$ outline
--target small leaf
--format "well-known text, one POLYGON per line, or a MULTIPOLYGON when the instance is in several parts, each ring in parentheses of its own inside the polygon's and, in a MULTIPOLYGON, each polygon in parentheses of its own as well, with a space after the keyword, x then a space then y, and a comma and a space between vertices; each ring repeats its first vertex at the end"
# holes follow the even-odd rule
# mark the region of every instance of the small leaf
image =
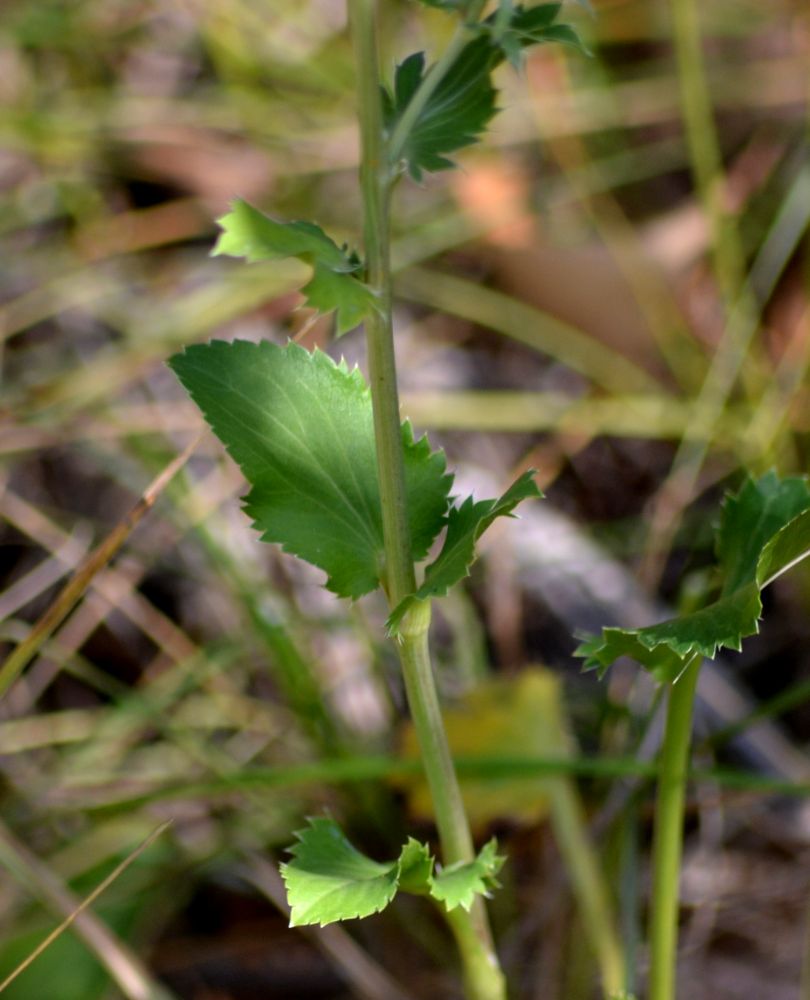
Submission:
POLYGON ((482 849, 472 862, 464 863, 460 862, 449 866, 434 876, 430 895, 444 904, 448 912, 460 906, 469 912, 476 895, 487 895, 499 885, 496 877, 503 865, 505 859, 497 854, 497 842, 493 838, 482 849))
MULTIPOLYGON (((418 116, 397 155, 413 178, 419 182, 423 171, 440 171, 454 166, 446 155, 475 143, 496 113, 496 93, 491 77, 495 68, 506 58, 516 63, 520 49, 545 41, 561 41, 573 44, 577 37, 570 27, 553 24, 562 5, 558 3, 550 3, 527 9, 515 7, 508 22, 496 12, 477 26, 477 35, 461 51, 438 84, 418 116)), ((389 134, 393 132, 414 95, 433 68, 425 69, 424 53, 415 53, 396 68, 393 93, 383 90, 384 121, 389 134)), ((446 2, 431 5, 452 9, 446 2)))
POLYGON ((318 262, 334 271, 349 273, 358 269, 357 263, 352 263, 347 254, 336 245, 318 225, 307 221, 279 222, 261 212, 243 200, 237 198, 230 212, 217 221, 222 230, 211 256, 223 255, 244 258, 249 262, 295 257, 318 262))
POLYGON ((415 894, 423 895, 429 893, 433 880, 434 860, 427 846, 417 841, 413 838, 409 838, 400 855, 398 863, 398 882, 400 890, 415 894))
MULTIPOLYGON (((438 171, 451 168, 454 164, 444 155, 473 144, 496 112, 495 91, 490 81, 490 72, 500 59, 498 51, 489 39, 481 37, 466 46, 438 85, 410 131, 400 155, 414 180, 421 180, 423 170, 438 171)), ((390 134, 425 76, 423 52, 408 57, 396 70, 393 97, 384 92, 385 124, 390 134)))
MULTIPOLYGON (((370 392, 360 372, 335 363, 319 350, 311 353, 292 343, 283 348, 270 343, 218 342, 191 346, 168 362, 252 486, 244 506, 265 541, 272 542, 327 572, 327 587, 340 596, 356 598, 378 587, 383 570, 384 548, 370 392)), ((415 442, 409 422, 401 425, 413 558, 422 559, 444 524, 451 479, 446 473, 443 453, 431 451, 426 437, 415 442)))
POLYGON ((764 547, 757 566, 757 583, 763 588, 783 573, 810 555, 810 510, 805 510, 776 533, 764 547))
POLYGON ((582 641, 573 654, 584 659, 583 670, 597 670, 601 679, 612 664, 621 657, 627 657, 644 666, 655 678, 659 683, 674 681, 682 672, 686 662, 685 658, 675 653, 666 645, 655 646, 651 649, 643 644, 634 630, 614 628, 604 628, 600 635, 577 635, 582 641))
POLYGON ((367 317, 375 305, 373 294, 368 287, 350 275, 332 270, 319 264, 314 264, 312 279, 301 289, 306 297, 307 305, 324 314, 335 311, 335 333, 339 337, 360 325, 367 317))
POLYGON ((542 496, 533 479, 533 471, 525 472, 499 499, 476 502, 469 496, 460 507, 451 507, 448 516, 448 526, 444 545, 436 560, 426 568, 424 582, 415 593, 404 599, 394 610, 386 623, 389 633, 396 633, 404 615, 415 601, 444 595, 454 585, 466 576, 475 557, 475 543, 497 517, 510 515, 519 502, 528 498, 542 496))
POLYGON ((304 289, 308 305, 322 313, 336 312, 336 329, 338 337, 358 325, 378 306, 373 291, 353 274, 362 268, 359 259, 340 248, 314 223, 302 221, 282 223, 272 219, 242 200, 237 200, 229 213, 219 220, 222 232, 211 255, 225 255, 244 258, 249 262, 295 257, 312 266, 314 275, 304 289))
POLYGON ((717 556, 724 574, 724 593, 730 593, 756 578, 758 562, 765 546, 773 536, 795 517, 810 506, 810 490, 805 479, 797 477, 779 479, 772 470, 757 481, 749 479, 737 494, 729 496, 723 504, 721 523, 717 535, 717 556))
POLYGON ((398 884, 399 862, 377 863, 355 849, 331 818, 309 818, 307 828, 295 833, 298 842, 290 850, 292 860, 280 866, 291 911, 290 926, 313 924, 325 925, 337 921, 368 916, 385 908, 395 896, 398 884))
POLYGON ((574 653, 585 660, 584 669, 598 669, 601 675, 619 656, 630 657, 652 672, 659 681, 675 681, 693 655, 713 658, 720 647, 739 651, 743 639, 757 632, 762 607, 760 593, 762 588, 810 553, 810 486, 806 479, 796 477, 780 480, 772 471, 757 481, 748 480, 738 493, 726 499, 717 536, 717 554, 724 581, 720 599, 703 609, 657 625, 639 629, 605 628, 600 637, 587 637, 574 653))
POLYGON ((601 673, 621 656, 630 657, 649 669, 659 681, 675 681, 691 657, 697 654, 713 659, 720 646, 740 651, 742 639, 757 632, 761 605, 758 586, 750 584, 697 612, 641 629, 604 629, 601 638, 585 641, 574 653, 585 658, 584 669, 598 669, 601 673))

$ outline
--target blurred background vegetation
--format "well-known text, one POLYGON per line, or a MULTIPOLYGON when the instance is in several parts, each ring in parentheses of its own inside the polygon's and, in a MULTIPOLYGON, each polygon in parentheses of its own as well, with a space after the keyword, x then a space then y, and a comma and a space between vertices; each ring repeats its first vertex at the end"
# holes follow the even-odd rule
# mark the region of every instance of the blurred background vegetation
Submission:
MULTIPOLYGON (((288 930, 275 864, 305 815, 331 810, 369 854, 395 855, 404 829, 430 833, 391 651, 378 639, 385 610, 372 600, 346 609, 319 588, 318 575, 256 541, 239 509, 240 477, 163 364, 179 346, 212 337, 295 339, 363 363, 358 331, 334 344, 329 322, 296 309, 303 270, 286 262, 247 267, 209 255, 217 218, 238 195, 283 218, 312 218, 354 244, 359 240, 352 58, 341 0, 5 0, 0 11, 0 643, 35 653, 0 703, 0 981, 97 889, 104 890, 4 992, 11 1000, 127 1000, 455 996, 443 928, 408 899, 380 918, 315 934, 288 930), (54 628, 36 629, 73 572, 113 533, 54 628), (194 442, 179 472, 148 485, 194 442)), ((629 959, 641 982, 650 788, 617 777, 634 771, 639 740, 654 753, 653 706, 631 667, 604 682, 577 673, 572 629, 632 623, 706 594, 712 511, 745 471, 807 472, 810 449, 810 168, 807 121, 810 15, 803 0, 718 0, 695 13, 688 0, 595 0, 593 10, 567 7, 593 57, 549 47, 532 53, 522 74, 502 70, 502 109, 484 147, 460 156, 462 170, 400 187, 394 211, 402 406, 481 495, 531 465, 548 499, 496 532, 465 591, 441 603, 435 633, 456 749, 480 764, 467 788, 478 832, 497 832, 510 860, 493 910, 504 959, 520 998, 592 998, 595 974, 569 888, 569 859, 559 841, 559 789, 578 786, 616 898, 629 959)), ((810 840, 805 749, 810 739, 810 573, 805 566, 773 588, 763 628, 708 703, 690 809, 685 878, 683 997, 780 999, 810 994, 807 918, 810 840)), ((383 5, 385 66, 418 48, 438 52, 453 24, 442 12, 394 0, 383 5)))

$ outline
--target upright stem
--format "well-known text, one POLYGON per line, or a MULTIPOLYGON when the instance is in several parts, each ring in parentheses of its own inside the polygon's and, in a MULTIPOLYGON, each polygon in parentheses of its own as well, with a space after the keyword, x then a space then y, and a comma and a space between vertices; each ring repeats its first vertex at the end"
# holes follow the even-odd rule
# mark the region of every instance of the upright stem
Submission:
POLYGON ((651 931, 651 960, 649 1000, 674 1000, 675 994, 680 868, 682 853, 685 791, 691 735, 693 704, 702 657, 698 655, 692 659, 680 677, 670 687, 665 731, 659 770, 653 853, 653 877, 651 931))
MULTIPOLYGON (((391 188, 390 156, 384 140, 377 47, 376 0, 349 0, 358 76, 359 117, 361 136, 361 186, 364 210, 364 236, 368 281, 378 297, 378 309, 366 322, 367 355, 373 408, 385 551, 384 579, 390 604, 394 606, 416 589, 408 521, 393 334, 388 212, 391 188)), ((434 806, 444 862, 448 864, 473 860, 474 848, 443 725, 428 649, 430 603, 420 603, 404 617, 399 650, 408 701, 434 806)), ((461 953, 466 991, 470 1000, 506 1000, 505 984, 494 951, 485 908, 479 898, 469 913, 459 909, 447 915, 461 953)))
POLYGON ((377 295, 379 308, 367 318, 365 326, 383 520, 386 562, 384 577, 390 602, 394 606, 416 589, 408 523, 392 321, 389 221, 388 217, 391 183, 387 153, 383 137, 382 108, 379 94, 380 80, 377 49, 376 12, 374 0, 351 0, 352 25, 358 74, 358 97, 361 143, 360 179, 364 214, 364 238, 368 282, 377 295))

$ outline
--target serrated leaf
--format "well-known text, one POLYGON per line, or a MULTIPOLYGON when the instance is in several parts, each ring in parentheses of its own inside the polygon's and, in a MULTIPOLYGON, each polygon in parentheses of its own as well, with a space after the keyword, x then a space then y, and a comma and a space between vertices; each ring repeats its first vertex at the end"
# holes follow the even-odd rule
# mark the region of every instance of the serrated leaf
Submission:
MULTIPOLYGON (((572 29, 560 32, 553 23, 561 7, 558 2, 527 9, 516 6, 507 25, 495 13, 478 25, 478 35, 465 46, 436 87, 407 135, 402 149, 396 151, 412 177, 419 182, 423 171, 439 171, 454 166, 448 155, 474 143, 483 132, 496 112, 496 92, 491 79, 492 71, 507 57, 514 62, 518 50, 546 41, 571 41, 572 29)), ((415 53, 396 68, 393 93, 383 90, 383 104, 385 124, 389 134, 393 132, 415 93, 430 71, 425 69, 424 53, 415 53)))
POLYGON ((427 846, 413 838, 409 838, 400 855, 398 862, 398 882, 400 890, 415 894, 423 895, 429 893, 433 879, 434 860, 427 846))
POLYGON ((469 912, 476 895, 488 895, 490 891, 498 886, 497 875, 503 865, 505 859, 497 854, 497 842, 493 838, 482 849, 472 862, 450 865, 434 876, 431 891, 433 897, 443 903, 448 912, 460 906, 469 912))
POLYGON ((290 926, 313 924, 325 925, 337 921, 368 916, 385 908, 395 896, 398 885, 399 862, 378 863, 357 851, 331 819, 323 817, 309 819, 307 828, 295 833, 298 843, 289 849, 293 859, 280 867, 291 909, 290 926))
POLYGON ((614 628, 604 628, 599 635, 577 635, 582 641, 573 653, 584 660, 583 670, 598 670, 598 676, 602 678, 610 666, 622 657, 627 657, 642 665, 661 683, 675 680, 683 671, 685 664, 684 658, 676 654, 666 645, 660 645, 649 648, 642 643, 634 630, 614 628))
POLYGON ((336 311, 336 331, 339 336, 360 324, 378 305, 371 289, 354 275, 362 267, 359 258, 340 247, 316 224, 304 221, 278 222, 242 200, 236 200, 231 211, 217 221, 223 230, 211 254, 240 257, 252 262, 294 257, 312 266, 313 276, 303 289, 308 305, 324 314, 336 311))
POLYGON ((757 567, 764 548, 774 535, 810 505, 810 490, 805 479, 797 477, 779 479, 772 470, 757 481, 749 479, 739 491, 725 500, 717 536, 717 556, 724 574, 724 593, 730 593, 757 577, 757 567))
POLYGON ((757 582, 762 589, 783 573, 810 555, 810 510, 806 510, 776 533, 764 547, 757 564, 757 582))
MULTIPOLYGON (((271 343, 213 341, 206 345, 194 345, 168 362, 252 486, 244 506, 265 541, 272 542, 327 572, 327 587, 340 596, 356 598, 378 587, 383 572, 384 550, 370 392, 360 372, 335 363, 319 350, 311 353, 292 343, 283 348, 271 343)), ((425 437, 415 442, 409 422, 402 425, 406 485, 413 556, 422 559, 444 523, 452 477, 446 474, 443 452, 432 452, 425 437)))
POLYGON ((334 271, 317 263, 313 269, 313 276, 302 289, 306 297, 307 305, 323 314, 335 311, 335 334, 339 337, 360 325, 364 321, 375 306, 373 294, 368 287, 350 275, 334 271))
POLYGON ((529 471, 523 474, 500 498, 475 502, 472 497, 468 497, 459 507, 451 507, 447 519, 447 532, 443 547, 436 560, 426 568, 424 582, 415 593, 405 598, 393 611, 386 624, 390 633, 397 632, 405 614, 414 602, 444 595, 454 585, 468 575, 470 567, 475 558, 475 546, 478 539, 497 517, 510 515, 519 502, 528 498, 542 496, 533 479, 533 472, 529 471))
MULTIPOLYGON (((423 171, 438 171, 451 168, 453 164, 446 155, 472 144, 484 130, 496 111, 496 92, 490 81, 490 73, 500 60, 498 51, 488 38, 476 39, 467 45, 439 84, 411 129, 400 154, 411 176, 417 181, 421 180, 423 171)), ((391 133, 426 74, 424 52, 410 55, 396 70, 393 95, 386 95, 384 102, 385 125, 391 133)))
POLYGON ((810 487, 806 479, 794 477, 781 480, 772 471, 757 481, 748 480, 739 492, 725 500, 717 536, 717 554, 724 581, 721 597, 706 608, 653 626, 639 629, 604 628, 600 637, 588 637, 574 653, 585 660, 584 669, 597 669, 602 673, 620 656, 630 657, 652 672, 661 681, 675 681, 693 655, 713 658, 720 647, 739 651, 743 639, 757 632, 762 607, 759 593, 763 587, 810 553, 810 487))
POLYGON ((584 669, 599 669, 601 674, 620 656, 627 656, 642 664, 660 681, 675 681, 694 654, 713 659, 720 647, 740 651, 742 639, 757 633, 761 606, 758 587, 753 582, 702 610, 641 629, 603 629, 601 639, 589 640, 579 646, 574 654, 585 658, 584 669))

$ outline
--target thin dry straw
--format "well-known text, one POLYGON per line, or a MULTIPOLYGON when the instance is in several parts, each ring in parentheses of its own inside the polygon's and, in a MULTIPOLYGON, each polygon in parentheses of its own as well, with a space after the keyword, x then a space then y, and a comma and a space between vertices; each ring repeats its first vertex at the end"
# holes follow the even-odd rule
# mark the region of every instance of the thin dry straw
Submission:
POLYGON ((98 547, 85 558, 51 605, 35 624, 28 635, 8 656, 0 669, 0 698, 4 695, 42 645, 73 609, 86 591, 93 579, 113 558, 174 476, 183 466, 196 448, 205 432, 192 441, 183 452, 170 462, 152 482, 126 517, 122 519, 98 547))

